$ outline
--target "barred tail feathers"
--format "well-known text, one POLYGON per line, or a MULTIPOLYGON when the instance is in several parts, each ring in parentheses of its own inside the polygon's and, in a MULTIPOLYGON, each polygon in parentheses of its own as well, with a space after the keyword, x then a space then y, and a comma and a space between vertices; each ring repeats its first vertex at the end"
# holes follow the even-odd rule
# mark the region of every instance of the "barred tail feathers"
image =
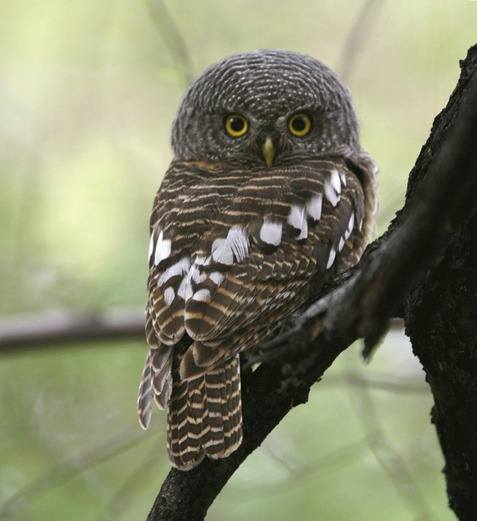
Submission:
POLYGON ((209 372, 193 379, 174 382, 169 406, 168 425, 168 449, 170 460, 175 467, 184 470, 188 470, 198 465, 205 455, 214 459, 227 457, 239 447, 242 441, 242 420, 240 378, 240 357, 236 355, 209 372))
POLYGON ((149 426, 152 410, 153 399, 161 410, 167 408, 172 389, 172 348, 169 346, 161 345, 156 347, 151 347, 148 353, 142 374, 138 393, 137 406, 139 422, 142 428, 146 430, 149 426))
POLYGON ((141 426, 145 431, 148 428, 150 421, 152 410, 152 380, 151 351, 149 351, 146 359, 141 378, 138 392, 137 405, 137 410, 139 422, 141 426))

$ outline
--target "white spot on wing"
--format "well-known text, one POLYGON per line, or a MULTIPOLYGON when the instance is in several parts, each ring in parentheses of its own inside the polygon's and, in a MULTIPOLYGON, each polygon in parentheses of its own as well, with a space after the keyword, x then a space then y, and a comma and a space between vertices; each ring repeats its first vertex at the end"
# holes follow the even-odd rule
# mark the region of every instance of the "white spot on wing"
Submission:
POLYGON ((193 293, 192 288, 190 277, 186 276, 187 277, 184 277, 178 289, 178 295, 186 301, 190 299, 191 298, 193 293))
POLYGON ((213 261, 230 266, 233 262, 233 253, 231 248, 229 244, 226 239, 220 238, 213 241, 211 249, 213 261))
POLYGON ((201 289, 194 293, 194 294, 192 298, 193 300, 206 302, 210 301, 210 291, 207 289, 201 289))
POLYGON ((159 278, 158 283, 159 287, 163 285, 172 277, 181 275, 188 272, 190 266, 190 262, 188 257, 182 257, 180 260, 168 268, 163 272, 159 278))
POLYGON ((164 292, 164 301, 167 306, 170 306, 172 303, 175 297, 175 293, 173 288, 172 287, 168 287, 164 292))
POLYGON ((335 190, 331 184, 331 181, 327 179, 325 182, 324 187, 324 192, 325 196, 332 206, 335 207, 338 203, 340 199, 339 193, 338 195, 335 190))
POLYGON ((196 256, 194 260, 194 264, 201 266, 204 265, 209 265, 210 263, 210 257, 198 256, 196 256))
POLYGON ((206 273, 201 273, 199 267, 200 266, 206 265, 210 264, 210 257, 196 256, 193 263, 188 270, 187 273, 181 282, 177 292, 180 297, 186 301, 190 299, 193 294, 192 285, 192 281, 197 284, 199 284, 205 281, 207 277, 206 273))
POLYGON ((248 254, 248 250, 249 244, 248 237, 243 227, 239 226, 232 226, 229 231, 226 240, 231 250, 237 261, 237 262, 241 262, 248 254))
POLYGON ((298 240, 303 240, 307 238, 308 234, 308 224, 306 218, 303 221, 303 225, 301 229, 301 231, 297 239, 298 240))
POLYGON ((155 253, 154 264, 157 265, 161 261, 165 259, 170 256, 171 250, 171 239, 163 239, 163 231, 161 231, 157 240, 155 249, 155 253))
POLYGON ((355 220, 354 213, 351 213, 351 215, 348 223, 347 228, 344 234, 345 240, 347 240, 351 234, 353 229, 355 220))
POLYGON ((211 272, 209 276, 212 281, 217 285, 220 285, 223 281, 225 278, 225 276, 221 273, 217 271, 213 271, 215 272, 211 272))
POLYGON ((342 185, 346 187, 347 186, 347 182, 346 175, 344 172, 340 172, 340 177, 342 185))
POLYGON ((301 230, 303 225, 303 221, 305 218, 304 211, 305 211, 304 207, 301 207, 297 205, 293 204, 291 207, 289 215, 287 221, 292 227, 298 230, 301 230))
POLYGON ((260 238, 264 243, 276 246, 280 245, 282 234, 282 223, 275 222, 265 219, 261 227, 260 232, 260 238))
POLYGON ((199 267, 200 263, 199 265, 196 260, 193 265, 191 267, 188 275, 190 279, 196 283, 197 284, 201 283, 205 281, 207 277, 205 273, 201 273, 199 267))
POLYGON ((329 269, 333 264, 335 260, 336 256, 336 252, 334 248, 332 247, 331 246, 328 259, 326 267, 326 269, 329 269))
POLYGON ((317 194, 312 197, 306 204, 307 211, 310 216, 314 221, 318 221, 321 218, 323 194, 317 194))
POLYGON ((150 260, 152 256, 154 248, 154 230, 153 230, 150 238, 148 252, 148 259, 150 260))
POLYGON ((354 226, 354 223, 355 219, 354 212, 352 212, 350 216, 350 217, 347 229, 351 232, 354 226))
POLYGON ((297 240, 302 240, 307 238, 308 232, 308 226, 306 214, 306 210, 304 206, 292 205, 287 221, 293 228, 300 230, 300 233, 297 240))
POLYGON ((330 179, 331 185, 338 195, 341 193, 341 184, 339 174, 337 170, 333 169, 330 174, 330 179))

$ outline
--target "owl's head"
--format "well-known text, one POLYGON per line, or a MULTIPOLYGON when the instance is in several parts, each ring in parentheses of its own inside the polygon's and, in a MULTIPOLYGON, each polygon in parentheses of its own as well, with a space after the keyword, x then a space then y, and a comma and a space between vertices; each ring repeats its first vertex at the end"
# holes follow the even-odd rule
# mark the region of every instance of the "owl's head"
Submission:
POLYGON ((359 152, 358 127, 349 92, 330 69, 313 58, 292 52, 273 50, 261 50, 227 57, 209 68, 193 82, 183 100, 174 123, 172 135, 172 145, 176 158, 188 160, 239 160, 250 164, 275 165, 288 158, 301 154, 314 155, 338 153, 342 150, 359 152))

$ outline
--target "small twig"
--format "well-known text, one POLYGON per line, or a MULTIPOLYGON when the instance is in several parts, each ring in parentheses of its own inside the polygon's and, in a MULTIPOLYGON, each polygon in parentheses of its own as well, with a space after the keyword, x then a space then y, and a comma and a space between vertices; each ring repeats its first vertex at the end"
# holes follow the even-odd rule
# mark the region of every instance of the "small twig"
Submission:
POLYGON ((152 18, 156 25, 173 59, 182 79, 182 83, 186 86, 191 82, 194 76, 192 62, 186 43, 179 28, 170 14, 164 0, 146 0, 148 8, 152 18))
POLYGON ((362 458, 365 453, 366 440, 360 440, 342 446, 318 458, 307 464, 298 466, 289 477, 275 482, 267 482, 261 483, 259 488, 254 484, 245 486, 235 485, 248 494, 254 493, 258 494, 275 493, 285 488, 288 490, 299 485, 307 479, 317 473, 325 477, 327 472, 335 471, 343 465, 351 464, 360 458, 362 458))
POLYGON ((351 390, 348 386, 348 393, 350 400, 356 411, 356 416, 360 422, 366 434, 366 441, 369 448, 384 471, 415 520, 430 520, 431 518, 428 506, 419 489, 418 485, 402 456, 395 448, 387 437, 383 428, 373 399, 365 384, 351 390))
POLYGON ((351 31, 349 32, 343 47, 340 65, 337 70, 344 82, 348 83, 357 60, 357 57, 364 43, 365 38, 369 35, 373 19, 376 15, 378 9, 384 1, 380 0, 363 0, 361 7, 354 21, 351 31))
POLYGON ((430 394, 429 386, 423 382, 418 382, 415 378, 404 380, 397 380, 395 376, 391 375, 364 376, 355 371, 346 371, 342 374, 336 375, 328 375, 325 381, 327 386, 332 385, 362 387, 393 393, 404 394, 430 394))

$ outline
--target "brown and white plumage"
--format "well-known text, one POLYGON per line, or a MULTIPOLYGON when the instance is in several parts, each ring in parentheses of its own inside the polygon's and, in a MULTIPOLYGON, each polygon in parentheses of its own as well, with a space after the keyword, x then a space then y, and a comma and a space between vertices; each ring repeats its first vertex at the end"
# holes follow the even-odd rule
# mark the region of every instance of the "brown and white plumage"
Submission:
POLYGON ((311 282, 355 264, 361 255, 371 228, 374 195, 370 161, 364 153, 351 154, 349 147, 314 154, 302 149, 291 150, 277 138, 276 148, 285 152, 269 167, 255 158, 248 161, 239 156, 221 160, 215 158, 177 159, 171 164, 155 200, 151 221, 146 337, 150 347, 141 382, 138 403, 140 423, 146 428, 150 419, 153 399, 160 408, 168 408, 168 451, 173 464, 182 469, 192 468, 206 455, 213 458, 226 457, 241 444, 242 427, 239 354, 260 344, 282 326, 289 316, 306 302, 311 282))

